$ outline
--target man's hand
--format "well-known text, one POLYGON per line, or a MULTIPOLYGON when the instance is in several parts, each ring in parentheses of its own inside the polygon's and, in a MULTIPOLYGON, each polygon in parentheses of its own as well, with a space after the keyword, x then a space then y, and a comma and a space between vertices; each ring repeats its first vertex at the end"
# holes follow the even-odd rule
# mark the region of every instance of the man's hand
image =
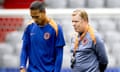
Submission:
POLYGON ((20 69, 20 72, 26 72, 26 70, 27 69, 24 68, 20 69))

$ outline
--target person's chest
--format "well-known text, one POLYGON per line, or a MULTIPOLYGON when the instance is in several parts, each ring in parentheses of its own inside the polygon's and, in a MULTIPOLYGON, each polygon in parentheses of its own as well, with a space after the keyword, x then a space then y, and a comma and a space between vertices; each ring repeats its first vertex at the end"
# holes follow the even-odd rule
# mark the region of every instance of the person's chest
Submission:
POLYGON ((34 25, 31 30, 30 35, 31 42, 37 41, 35 42, 42 42, 40 43, 45 42, 49 42, 54 39, 56 34, 55 33, 54 29, 50 27, 52 26, 48 25, 47 25, 43 27, 40 27, 36 25, 34 25))

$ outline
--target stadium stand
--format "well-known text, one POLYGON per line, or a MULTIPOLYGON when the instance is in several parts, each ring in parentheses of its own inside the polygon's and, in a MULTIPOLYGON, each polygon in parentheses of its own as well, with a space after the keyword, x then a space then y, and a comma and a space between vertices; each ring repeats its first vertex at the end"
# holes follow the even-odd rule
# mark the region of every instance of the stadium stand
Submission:
MULTIPOLYGON (((35 0, 11 0, 13 1, 9 0, 4 0, 3 7, 7 9, 17 9, 17 8, 21 9, 28 8, 31 2, 35 0)), ((40 0, 38 1, 42 1, 44 0, 40 0)))
MULTIPOLYGON (((61 72, 71 72, 70 67, 70 56, 71 58, 70 49, 70 41, 71 43, 70 36, 72 35, 73 31, 71 20, 71 12, 74 10, 71 8, 86 8, 87 11, 89 15, 90 23, 95 29, 101 33, 106 45, 106 49, 108 56, 109 62, 107 70, 104 72, 120 72, 120 50, 119 52, 120 46, 120 11, 119 6, 120 8, 120 4, 119 0, 39 0, 45 2, 46 6, 48 7, 47 14, 50 16, 48 17, 54 18, 57 23, 60 23, 63 29, 64 33, 65 39, 67 43, 64 49, 64 53, 62 69, 61 72), (49 9, 49 8, 51 8, 53 9, 49 9), (106 8, 111 8, 109 9, 106 8)), ((21 41, 22 35, 27 23, 31 18, 29 15, 29 11, 26 9, 33 0, 0 0, 0 43, 0 72, 19 72, 18 68, 19 64, 19 57, 21 49, 21 41)))
POLYGON ((17 30, 22 26, 23 22, 23 18, 21 17, 13 17, 9 16, 7 17, 1 16, 0 19, 0 42, 4 42, 5 41, 5 37, 7 33, 17 30))
POLYGON ((119 8, 120 7, 120 3, 119 0, 105 0, 107 1, 106 4, 107 8, 119 8))
POLYGON ((105 4, 104 6, 105 1, 104 3, 105 0, 88 0, 88 7, 91 8, 104 8, 105 4), (94 3, 94 4, 93 5, 93 3, 94 3))
POLYGON ((79 8, 77 7, 85 8, 86 6, 86 0, 68 0, 68 8, 79 8))
POLYGON ((65 8, 67 4, 67 0, 45 0, 45 2, 48 8, 65 8))
MULTIPOLYGON (((38 0, 45 3, 48 8, 79 8, 77 7, 86 8, 119 8, 120 7, 120 3, 119 0, 38 0)), ((18 9, 16 8, 23 9, 28 8, 31 2, 35 0, 11 0, 13 1, 9 0, 0 0, 0 8, 7 9, 18 9)))

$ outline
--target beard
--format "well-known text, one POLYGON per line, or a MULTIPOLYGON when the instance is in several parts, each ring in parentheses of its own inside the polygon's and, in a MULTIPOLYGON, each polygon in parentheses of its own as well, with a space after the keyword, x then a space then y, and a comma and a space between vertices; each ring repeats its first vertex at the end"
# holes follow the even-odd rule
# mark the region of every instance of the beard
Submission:
POLYGON ((48 23, 47 19, 40 19, 39 21, 35 21, 38 25, 43 26, 47 23, 48 23))

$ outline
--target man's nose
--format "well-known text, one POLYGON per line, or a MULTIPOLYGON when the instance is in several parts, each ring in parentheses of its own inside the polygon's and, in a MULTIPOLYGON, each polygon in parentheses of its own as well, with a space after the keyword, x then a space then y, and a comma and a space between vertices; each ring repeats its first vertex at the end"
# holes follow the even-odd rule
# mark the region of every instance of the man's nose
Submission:
POLYGON ((72 25, 75 26, 77 24, 74 22, 72 22, 72 25))

